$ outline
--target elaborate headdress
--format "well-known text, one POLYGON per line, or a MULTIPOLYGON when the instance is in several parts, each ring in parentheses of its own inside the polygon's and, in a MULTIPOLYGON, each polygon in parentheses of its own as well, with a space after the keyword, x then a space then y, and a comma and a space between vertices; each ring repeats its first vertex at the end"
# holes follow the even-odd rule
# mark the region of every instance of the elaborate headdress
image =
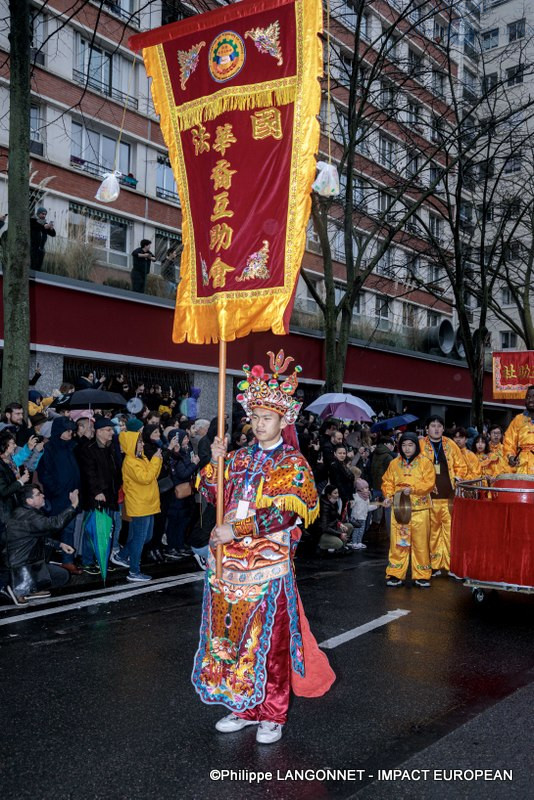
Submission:
POLYGON ((250 368, 248 364, 242 366, 246 378, 237 385, 241 393, 236 398, 249 417, 255 408, 261 408, 274 411, 282 416, 290 424, 297 420, 302 403, 296 400, 293 396, 298 384, 298 375, 301 371, 301 366, 296 366, 293 373, 284 379, 283 375, 294 358, 289 357, 285 358, 284 351, 280 350, 276 356, 270 350, 267 354, 270 358, 271 375, 266 374, 262 366, 256 365, 250 368))

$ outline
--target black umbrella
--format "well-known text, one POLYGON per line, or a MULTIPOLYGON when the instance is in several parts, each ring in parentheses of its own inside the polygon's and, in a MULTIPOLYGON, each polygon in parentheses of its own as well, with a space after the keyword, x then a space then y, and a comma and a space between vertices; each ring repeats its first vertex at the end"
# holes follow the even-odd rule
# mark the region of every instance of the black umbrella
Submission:
POLYGON ((124 407, 126 404, 126 400, 121 394, 95 389, 85 389, 76 391, 69 395, 69 401, 61 405, 65 408, 69 408, 70 410, 87 408, 92 409, 109 409, 117 407, 124 407))

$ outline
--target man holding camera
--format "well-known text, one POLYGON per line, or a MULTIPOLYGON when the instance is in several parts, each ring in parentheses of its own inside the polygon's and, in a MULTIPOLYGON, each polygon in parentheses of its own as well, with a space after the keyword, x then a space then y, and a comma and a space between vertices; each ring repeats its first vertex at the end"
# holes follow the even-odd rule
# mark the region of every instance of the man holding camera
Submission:
MULTIPOLYGON (((6 562, 10 577, 10 582, 5 591, 16 605, 26 605, 29 600, 46 598, 50 596, 49 588, 56 588, 68 583, 69 574, 61 567, 48 563, 46 551, 47 539, 50 535, 57 534, 72 521, 77 512, 78 500, 78 490, 69 493, 69 505, 60 513, 51 517, 46 516, 42 510, 45 504, 45 496, 38 486, 31 484, 23 486, 23 496, 22 505, 15 509, 6 526, 6 562)), ((59 546, 64 553, 71 555, 75 552, 72 546, 52 540, 51 546, 59 546)))
POLYGON ((155 256, 150 251, 151 240, 142 239, 140 243, 140 247, 136 248, 132 253, 132 257, 133 265, 131 273, 132 290, 141 293, 145 293, 146 278, 150 270, 150 266, 151 262, 156 260, 155 256))
POLYGON ((43 207, 37 208, 35 217, 30 217, 30 239, 31 243, 30 250, 30 269, 38 271, 42 269, 45 252, 46 243, 48 236, 55 237, 56 233, 53 222, 46 222, 47 213, 47 209, 43 207))

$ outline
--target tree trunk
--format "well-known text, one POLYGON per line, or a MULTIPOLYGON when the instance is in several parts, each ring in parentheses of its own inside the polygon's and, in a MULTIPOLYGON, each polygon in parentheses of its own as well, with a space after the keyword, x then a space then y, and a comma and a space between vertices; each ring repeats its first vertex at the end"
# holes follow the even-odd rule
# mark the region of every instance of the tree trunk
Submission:
POLYGON ((30 93, 30 9, 29 0, 10 0, 10 107, 8 205, 9 220, 3 278, 4 324, 4 345, 2 383, 2 403, 19 402, 26 410, 28 397, 29 350, 30 338, 29 295, 30 232, 29 215, 30 93))

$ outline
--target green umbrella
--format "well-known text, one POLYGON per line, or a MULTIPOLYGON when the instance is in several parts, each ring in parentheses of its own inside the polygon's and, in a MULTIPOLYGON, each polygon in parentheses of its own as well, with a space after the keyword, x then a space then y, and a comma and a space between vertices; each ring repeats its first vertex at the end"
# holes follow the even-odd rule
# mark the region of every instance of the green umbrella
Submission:
POLYGON ((114 524, 112 519, 106 512, 97 509, 87 513, 85 520, 84 529, 90 540, 104 581, 106 580, 108 560, 111 548, 112 539, 112 535, 114 524))

